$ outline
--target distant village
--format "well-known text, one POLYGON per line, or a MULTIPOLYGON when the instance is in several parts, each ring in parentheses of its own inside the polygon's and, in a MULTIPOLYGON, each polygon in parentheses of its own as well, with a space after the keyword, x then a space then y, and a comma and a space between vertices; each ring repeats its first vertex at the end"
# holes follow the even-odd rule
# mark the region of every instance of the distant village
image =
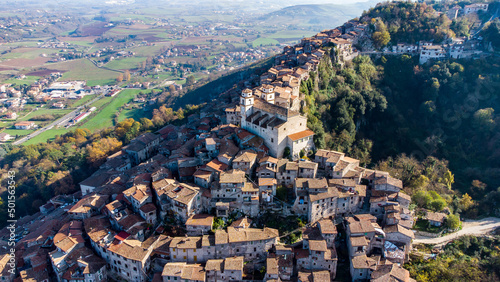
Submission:
MULTIPOLYGON (((0 85, 0 113, 4 121, 9 121, 13 122, 13 128, 20 130, 31 130, 39 127, 34 121, 28 120, 15 121, 20 118, 19 114, 24 108, 28 101, 35 102, 42 102, 53 101, 49 104, 47 104, 47 108, 60 109, 64 109, 70 102, 81 99, 88 95, 95 95, 95 97, 100 95, 109 96, 115 96, 120 92, 121 88, 110 86, 96 86, 92 87, 86 86, 86 81, 57 81, 62 75, 57 72, 48 75, 22 90, 18 90, 8 84, 0 85)), ((91 114, 97 108, 91 107, 87 109, 81 108, 77 114, 65 123, 66 127, 72 126, 81 121, 91 114)), ((0 141, 8 141, 16 138, 7 133, 0 133, 0 141)), ((38 110, 43 107, 34 109, 38 110)))
MULTIPOLYGON (((260 86, 242 89, 239 95, 232 97, 233 104, 208 105, 201 112, 188 117, 188 123, 181 126, 168 125, 156 132, 142 134, 112 156, 89 178, 79 183, 81 191, 72 195, 59 195, 40 207, 40 213, 18 220, 16 253, 18 281, 48 281, 51 275, 59 281, 106 281, 110 278, 132 281, 239 281, 252 278, 256 269, 265 269, 263 281, 329 281, 335 279, 339 257, 337 250, 342 243, 347 245, 349 271, 353 281, 413 281, 403 266, 412 247, 414 217, 409 207, 411 198, 402 191, 402 181, 392 177, 386 172, 367 169, 360 166, 360 162, 340 152, 314 149, 314 132, 307 128, 307 118, 298 111, 305 98, 298 88, 317 68, 327 46, 336 48, 335 60, 342 65, 359 54, 351 45, 366 33, 367 26, 352 20, 339 28, 324 31, 293 46, 286 46, 273 67, 260 76, 260 86), (301 237, 290 245, 283 242, 286 235, 271 227, 257 227, 254 220, 267 214, 302 217, 307 223, 301 230, 301 237), (282 189, 295 200, 287 202, 277 196, 282 189), (230 224, 223 228, 213 228, 219 220, 230 224), (175 226, 183 226, 182 230, 171 230, 175 226)), ((8 253, 0 259, 1 276, 9 281, 14 279, 5 266, 9 259, 8 253)))

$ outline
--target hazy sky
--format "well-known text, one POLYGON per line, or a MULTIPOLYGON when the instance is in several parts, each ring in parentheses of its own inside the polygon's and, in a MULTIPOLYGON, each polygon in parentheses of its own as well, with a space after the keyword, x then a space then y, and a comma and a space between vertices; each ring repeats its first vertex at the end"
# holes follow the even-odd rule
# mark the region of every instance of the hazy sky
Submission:
POLYGON ((288 6, 314 4, 326 4, 349 5, 358 3, 358 7, 365 9, 375 5, 378 0, 188 0, 190 1, 182 0, 0 0, 0 7, 4 6, 8 7, 23 8, 58 8, 65 7, 69 10, 76 7, 81 8, 85 6, 96 8, 97 7, 105 7, 110 8, 114 7, 129 8, 135 8, 142 7, 149 8, 161 6, 164 7, 172 6, 179 7, 197 7, 203 10, 204 8, 222 10, 227 9, 236 10, 241 9, 247 11, 260 12, 265 13, 277 10, 288 6), (114 5, 118 3, 123 5, 114 5))

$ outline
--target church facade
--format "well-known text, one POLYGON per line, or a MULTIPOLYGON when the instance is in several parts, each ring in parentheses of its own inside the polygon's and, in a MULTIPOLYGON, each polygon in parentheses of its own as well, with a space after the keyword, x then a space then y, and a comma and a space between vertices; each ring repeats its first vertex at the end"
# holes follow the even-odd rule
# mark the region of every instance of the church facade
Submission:
POLYGON ((301 115, 298 111, 283 107, 275 104, 275 98, 274 87, 271 85, 264 85, 261 90, 256 89, 258 96, 250 89, 243 90, 240 96, 240 101, 239 105, 240 111, 240 120, 239 125, 244 129, 263 138, 266 146, 269 148, 269 154, 274 157, 282 158, 287 146, 290 150, 290 153, 293 159, 299 158, 301 151, 307 152, 314 149, 313 132, 307 128, 307 117, 301 115))

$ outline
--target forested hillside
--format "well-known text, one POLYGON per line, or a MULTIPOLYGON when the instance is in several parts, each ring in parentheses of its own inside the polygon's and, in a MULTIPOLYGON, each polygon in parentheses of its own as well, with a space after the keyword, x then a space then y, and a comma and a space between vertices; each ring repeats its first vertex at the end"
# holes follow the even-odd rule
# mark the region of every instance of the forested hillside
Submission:
POLYGON ((481 238, 470 236, 465 236, 449 244, 444 248, 444 252, 436 256, 436 259, 424 259, 423 256, 415 254, 411 256, 411 261, 404 266, 410 271, 410 275, 418 281, 426 282, 437 281, 498 281, 500 278, 500 259, 498 247, 500 243, 500 237, 496 236, 488 238, 481 238))
MULTIPOLYGON (((302 90, 306 95, 307 107, 302 108, 309 118, 309 126, 317 133, 315 142, 318 147, 339 150, 360 159, 362 164, 372 167, 376 166, 390 171, 394 176, 403 179, 408 193, 415 196, 418 191, 434 191, 446 202, 434 210, 440 210, 446 207, 472 217, 485 214, 499 215, 500 188, 500 119, 498 115, 500 108, 500 59, 493 57, 485 60, 447 61, 418 66, 418 59, 403 55, 378 58, 374 61, 366 56, 359 56, 343 68, 332 63, 331 57, 326 57, 321 63, 318 73, 302 85, 302 90), (471 196, 476 204, 461 205, 459 200, 471 196)), ((417 202, 423 206, 430 205, 424 201, 417 202)))
POLYGON ((451 36, 454 36, 454 32, 450 28, 452 21, 447 18, 445 14, 437 15, 432 7, 427 5, 408 2, 400 2, 392 4, 380 5, 364 13, 360 20, 369 23, 373 24, 381 20, 385 26, 381 28, 377 27, 378 31, 390 33, 390 41, 393 43, 399 43, 403 42, 413 44, 418 43, 421 39, 426 41, 433 40, 438 43, 451 36))
MULTIPOLYGON (((447 3, 438 3, 433 5, 429 5, 409 2, 400 2, 380 4, 373 8, 367 11, 360 17, 360 21, 369 24, 371 29, 373 42, 375 47, 380 48, 390 45, 395 45, 399 43, 418 44, 419 41, 431 41, 435 44, 443 43, 448 39, 456 37, 470 36, 473 27, 478 28, 481 22, 487 22, 492 16, 499 12, 500 6, 500 2, 491 2, 487 12, 481 11, 477 13, 473 13, 455 18, 448 18, 447 13, 448 9, 458 6, 462 8, 466 5, 476 1, 459 1, 451 2, 447 1, 447 3), (436 7, 440 11, 437 11, 432 7, 436 7)), ((499 23, 498 18, 490 23, 486 24, 482 33, 486 43, 491 42, 497 49, 500 45, 498 41, 499 35, 499 23)))

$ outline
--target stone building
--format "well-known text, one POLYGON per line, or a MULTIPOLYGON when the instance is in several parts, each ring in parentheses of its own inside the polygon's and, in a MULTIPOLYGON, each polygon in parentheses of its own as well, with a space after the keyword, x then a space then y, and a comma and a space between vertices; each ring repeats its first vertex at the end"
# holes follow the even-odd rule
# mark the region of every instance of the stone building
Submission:
POLYGON ((152 157, 157 150, 160 142, 160 136, 152 133, 144 133, 137 137, 132 140, 128 145, 123 147, 122 150, 129 155, 131 159, 133 164, 138 164, 152 157))
POLYGON ((274 89, 270 86, 266 86, 260 98, 254 96, 252 90, 248 89, 243 90, 240 99, 241 123, 241 127, 246 130, 259 136, 264 140, 264 144, 269 148, 270 155, 274 157, 282 157, 286 147, 289 147, 290 152, 296 152, 298 158, 298 153, 302 150, 313 150, 312 137, 314 133, 307 129, 307 118, 303 116, 298 112, 274 104, 274 89))
POLYGON ((228 257, 224 259, 218 259, 208 260, 205 267, 206 275, 207 282, 224 281, 243 281, 243 273, 244 259, 241 255, 240 257, 228 257))
POLYGON ((201 191, 199 187, 194 186, 176 181, 172 179, 164 179, 153 182, 152 186, 156 196, 156 202, 160 209, 160 213, 163 217, 169 212, 180 219, 184 222, 192 215, 201 213, 203 209, 201 191))
POLYGON ((162 276, 163 282, 177 281, 192 282, 202 282, 206 281, 205 269, 202 265, 198 264, 188 264, 184 262, 171 262, 164 265, 161 277, 162 276))
POLYGON ((191 236, 203 235, 208 233, 212 228, 214 217, 210 215, 202 214, 196 214, 198 215, 193 215, 189 217, 185 224, 186 226, 187 234, 191 236))

